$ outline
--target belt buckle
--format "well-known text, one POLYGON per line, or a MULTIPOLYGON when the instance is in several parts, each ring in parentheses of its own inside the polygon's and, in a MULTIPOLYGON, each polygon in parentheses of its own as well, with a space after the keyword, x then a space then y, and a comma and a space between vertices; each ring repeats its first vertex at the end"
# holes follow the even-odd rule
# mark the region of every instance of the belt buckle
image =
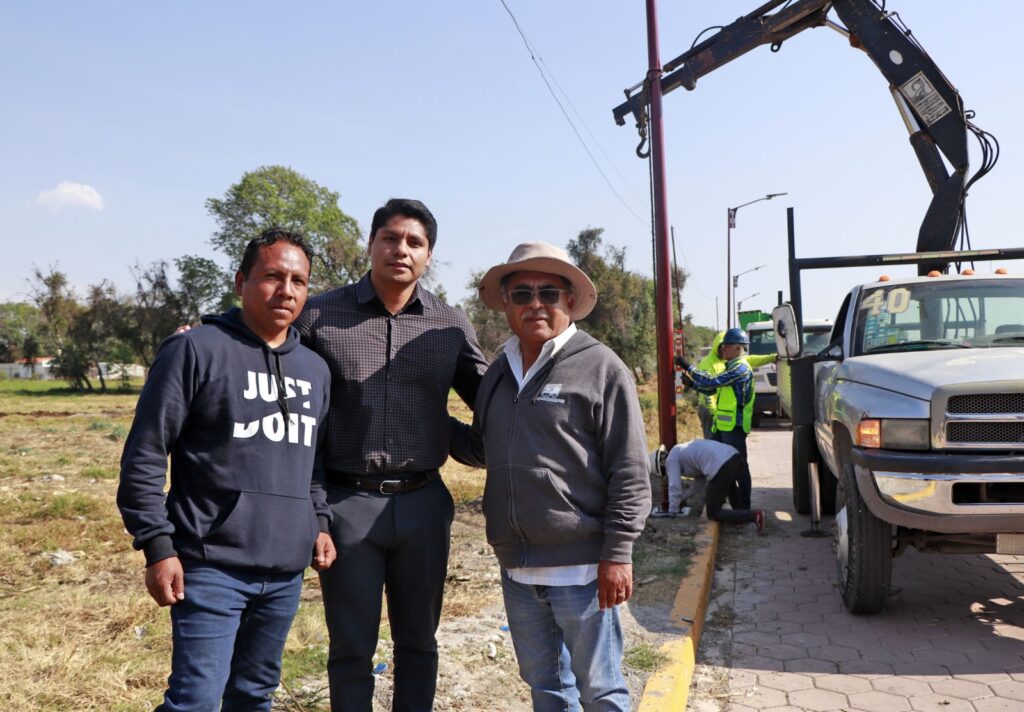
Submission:
POLYGON ((399 488, 403 481, 401 480, 384 480, 380 482, 378 490, 382 495, 393 495, 402 492, 399 488), (394 489, 390 489, 393 485, 394 489))

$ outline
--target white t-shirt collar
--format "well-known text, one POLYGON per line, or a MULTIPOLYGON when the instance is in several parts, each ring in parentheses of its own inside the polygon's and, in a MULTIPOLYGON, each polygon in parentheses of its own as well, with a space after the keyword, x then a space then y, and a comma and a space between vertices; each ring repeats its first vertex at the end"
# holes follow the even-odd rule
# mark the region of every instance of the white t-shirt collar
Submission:
POLYGON ((520 341, 518 337, 514 335, 505 342, 503 349, 512 371, 516 379, 520 391, 539 370, 564 346, 578 330, 572 321, 567 328, 560 334, 545 342, 537 359, 526 373, 523 372, 523 361, 520 341))

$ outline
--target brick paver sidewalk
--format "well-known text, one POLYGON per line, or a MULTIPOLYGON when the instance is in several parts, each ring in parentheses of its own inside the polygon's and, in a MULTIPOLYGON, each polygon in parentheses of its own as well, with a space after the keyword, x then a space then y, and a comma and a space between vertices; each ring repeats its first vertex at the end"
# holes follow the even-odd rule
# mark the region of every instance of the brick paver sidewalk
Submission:
POLYGON ((948 712, 1019 712, 1024 710, 1024 557, 920 554, 911 550, 894 560, 893 593, 882 615, 852 616, 844 611, 835 585, 836 573, 830 538, 812 539, 798 535, 809 526, 809 518, 793 514, 790 487, 790 435, 784 430, 756 430, 749 441, 755 505, 769 509, 769 527, 764 536, 746 539, 754 545, 742 554, 716 604, 735 610, 730 649, 728 704, 728 711, 769 710, 778 712, 846 710, 948 712))

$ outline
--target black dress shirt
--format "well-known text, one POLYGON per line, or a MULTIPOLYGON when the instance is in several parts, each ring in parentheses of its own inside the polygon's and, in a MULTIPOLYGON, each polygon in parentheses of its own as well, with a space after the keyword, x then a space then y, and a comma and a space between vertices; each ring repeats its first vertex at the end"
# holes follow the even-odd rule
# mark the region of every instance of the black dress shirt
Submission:
POLYGON ((470 407, 487 364, 466 315, 417 285, 412 298, 400 313, 391 315, 379 300, 367 273, 356 283, 310 298, 295 324, 305 344, 326 360, 332 376, 331 398, 323 463, 325 468, 353 474, 384 475, 420 472, 441 467, 449 453, 451 426, 447 408, 449 389, 453 388, 470 407))

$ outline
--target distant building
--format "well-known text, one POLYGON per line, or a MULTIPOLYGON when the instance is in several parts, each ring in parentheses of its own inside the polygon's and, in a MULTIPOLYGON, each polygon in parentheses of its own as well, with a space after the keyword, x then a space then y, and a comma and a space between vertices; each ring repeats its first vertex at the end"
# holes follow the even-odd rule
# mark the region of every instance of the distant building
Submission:
MULTIPOLYGON (((123 377, 132 378, 145 378, 145 368, 138 364, 124 364, 100 362, 99 367, 102 371, 104 378, 119 378, 123 377)), ((90 377, 98 377, 99 373, 94 368, 90 373, 90 377)))
POLYGON ((41 356, 32 359, 26 358, 21 359, 16 362, 0 364, 0 373, 10 379, 27 379, 31 378, 46 379, 52 379, 51 368, 53 356, 41 356))

